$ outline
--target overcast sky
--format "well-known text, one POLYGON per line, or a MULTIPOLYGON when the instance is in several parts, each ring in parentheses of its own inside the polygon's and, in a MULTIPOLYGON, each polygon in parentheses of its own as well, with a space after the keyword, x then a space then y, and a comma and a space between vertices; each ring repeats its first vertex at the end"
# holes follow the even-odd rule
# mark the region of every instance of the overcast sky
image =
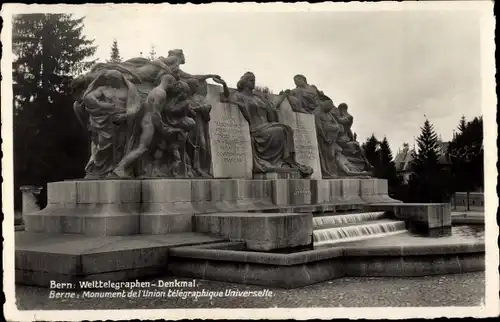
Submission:
POLYGON ((215 12, 171 11, 167 8, 151 7, 122 9, 101 7, 78 12, 86 16, 84 33, 99 46, 96 55, 101 60, 108 59, 113 38, 118 41, 120 53, 126 59, 148 54, 153 44, 158 55, 166 56, 169 49, 182 48, 186 56, 185 71, 191 73, 217 73, 232 87, 244 72, 251 71, 256 74, 257 84, 268 86, 276 93, 283 89, 294 87, 293 76, 298 73, 305 74, 310 84, 314 84, 332 98, 336 104, 346 102, 355 120, 354 129, 361 143, 373 133, 379 138, 387 136, 395 154, 404 142, 413 143, 413 138, 419 134, 426 115, 444 140, 450 140, 462 114, 470 119, 481 114, 480 41, 479 11, 429 11, 299 12, 215 12))

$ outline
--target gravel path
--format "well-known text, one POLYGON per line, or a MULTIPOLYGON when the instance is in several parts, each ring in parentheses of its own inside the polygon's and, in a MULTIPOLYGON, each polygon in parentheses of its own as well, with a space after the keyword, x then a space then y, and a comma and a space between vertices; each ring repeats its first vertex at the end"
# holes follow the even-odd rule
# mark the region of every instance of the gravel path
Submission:
MULTIPOLYGON (((87 298, 80 292, 76 293, 79 298, 71 299, 49 299, 50 290, 36 287, 16 286, 16 292, 17 304, 20 310, 42 309, 46 310, 77 309, 81 310, 90 309, 149 309, 184 308, 261 308, 278 307, 282 308, 305 307, 379 307, 446 306, 476 306, 482 303, 484 296, 485 277, 483 272, 450 275, 404 278, 342 278, 305 287, 291 290, 268 288, 257 286, 200 280, 196 280, 196 288, 182 287, 185 291, 226 292, 227 289, 240 292, 240 297, 229 296, 212 298, 206 297, 192 298, 172 297, 100 298, 87 298), (241 297, 243 291, 261 291, 267 295, 263 297, 253 296, 241 297)), ((151 287, 150 291, 162 291, 169 292, 167 288, 151 287)), ((175 281, 174 277, 166 277, 159 280, 168 281, 175 281)), ((180 278, 176 281, 192 281, 180 278)), ((150 281, 156 284, 158 279, 150 281)), ((108 291, 102 288, 100 292, 108 291)), ((170 289, 173 291, 181 289, 170 289)))

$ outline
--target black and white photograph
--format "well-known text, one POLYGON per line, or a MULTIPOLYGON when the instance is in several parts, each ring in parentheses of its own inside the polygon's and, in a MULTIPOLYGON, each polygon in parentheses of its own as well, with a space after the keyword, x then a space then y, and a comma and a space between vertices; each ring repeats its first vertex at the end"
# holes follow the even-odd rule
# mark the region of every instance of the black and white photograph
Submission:
POLYGON ((5 317, 11 321, 56 321, 158 319, 257 319, 495 317, 499 315, 499 262, 497 213, 497 98, 495 92, 495 21, 492 1, 387 1, 342 3, 219 3, 200 5, 140 4, 106 4, 50 5, 5 4, 2 8, 1 98, 5 317))

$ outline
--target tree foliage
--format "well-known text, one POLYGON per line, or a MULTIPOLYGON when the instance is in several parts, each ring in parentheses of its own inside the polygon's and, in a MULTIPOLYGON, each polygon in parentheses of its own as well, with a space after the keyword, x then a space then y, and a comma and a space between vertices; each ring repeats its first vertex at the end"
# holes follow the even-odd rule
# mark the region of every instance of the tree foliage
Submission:
POLYGON ((400 186, 400 182, 397 176, 396 168, 392 152, 387 138, 385 136, 381 142, 372 134, 362 145, 365 155, 367 159, 373 167, 373 173, 374 177, 388 180, 389 193, 391 196, 395 196, 400 186))
POLYGON ((417 149, 413 153, 412 169, 413 173, 409 183, 411 194, 414 202, 444 202, 448 197, 447 193, 449 180, 446 171, 440 163, 440 155, 439 141, 433 125, 427 119, 421 129, 421 133, 417 139, 417 149))
POLYGON ((13 66, 14 122, 14 180, 16 195, 16 206, 20 203, 19 187, 23 185, 45 185, 46 182, 78 177, 83 175, 83 170, 88 154, 86 149, 88 145, 86 136, 73 113, 71 93, 71 81, 74 76, 89 68, 95 62, 89 59, 94 53, 96 48, 82 35, 83 18, 76 18, 68 14, 23 14, 14 17, 12 38, 14 58, 13 66))
POLYGON ((111 49, 110 59, 106 62, 113 63, 119 63, 122 61, 122 57, 121 57, 119 52, 118 43, 116 39, 114 39, 112 44, 111 49))
POLYGON ((448 152, 451 162, 453 177, 453 183, 455 190, 466 191, 468 192, 483 188, 484 184, 484 162, 483 139, 483 121, 482 117, 476 117, 472 120, 467 122, 463 116, 458 127, 459 131, 450 143, 448 147, 448 152))
POLYGON ((389 190, 389 194, 394 194, 399 186, 400 182, 397 175, 396 167, 391 149, 388 141, 385 136, 381 142, 380 141, 378 155, 379 153, 379 166, 380 168, 379 173, 380 177, 384 178, 388 180, 389 190))
POLYGON ((374 175, 378 178, 380 165, 379 166, 380 161, 379 148, 380 143, 378 139, 376 138, 374 134, 372 134, 362 145, 365 155, 367 159, 374 168, 374 175))

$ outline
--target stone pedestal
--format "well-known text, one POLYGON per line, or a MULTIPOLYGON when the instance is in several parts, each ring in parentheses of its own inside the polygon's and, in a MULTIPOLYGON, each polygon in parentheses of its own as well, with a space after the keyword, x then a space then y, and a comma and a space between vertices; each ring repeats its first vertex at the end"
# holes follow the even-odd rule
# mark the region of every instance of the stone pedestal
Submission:
MULTIPOLYGON (((84 234, 90 236, 123 236, 135 234, 156 235, 192 231, 192 218, 195 214, 256 212, 277 213, 308 213, 357 208, 367 203, 361 197, 362 179, 333 179, 329 180, 299 179, 173 179, 145 179, 141 180, 88 180, 48 183, 48 205, 44 210, 26 214, 26 231, 32 232, 84 234)), ((381 191, 370 191, 368 186, 363 189, 363 194, 380 195, 381 191)))
POLYGON ((218 213, 216 214, 210 214, 196 215, 194 224, 196 232, 208 233, 213 234, 227 238, 232 241, 244 241, 248 250, 264 251, 310 245, 312 242, 312 214, 276 213, 230 213, 224 214, 218 213))
POLYGON ((42 187, 32 186, 22 186, 21 185, 20 190, 22 193, 22 213, 24 214, 33 212, 41 210, 38 204, 37 197, 41 192, 43 188, 42 187))
MULTIPOLYGON (((20 186, 20 190, 22 193, 22 206, 20 222, 15 224, 24 224, 24 215, 30 213, 35 212, 40 210, 38 203, 37 197, 41 192, 43 188, 35 186, 20 186)), ((16 217, 15 220, 16 222, 16 217)))
POLYGON ((25 229, 29 232, 62 233, 72 233, 93 236, 131 235, 139 233, 139 216, 141 196, 139 180, 84 180, 80 181, 68 181, 48 183, 48 203, 46 209, 25 215, 25 229))

